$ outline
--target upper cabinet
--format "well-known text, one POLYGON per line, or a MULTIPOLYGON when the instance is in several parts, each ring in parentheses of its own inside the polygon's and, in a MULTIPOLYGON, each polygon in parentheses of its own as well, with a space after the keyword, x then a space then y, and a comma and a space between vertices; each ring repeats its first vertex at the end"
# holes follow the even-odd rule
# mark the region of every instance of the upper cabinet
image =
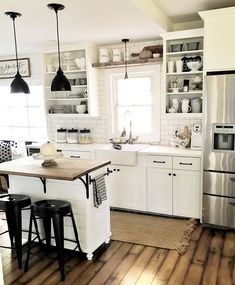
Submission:
POLYGON ((203 49, 204 45, 203 34, 203 29, 192 29, 194 30, 189 30, 165 33, 162 35, 163 39, 163 84, 163 88, 166 100, 165 99, 166 104, 165 107, 166 113, 172 116, 197 117, 201 117, 202 115, 203 80, 203 66, 204 62, 203 57, 203 49))
POLYGON ((50 86, 58 68, 58 56, 56 51, 49 51, 44 54, 44 78, 45 100, 46 112, 50 118, 51 115, 53 117, 58 116, 60 117, 67 116, 77 117, 98 116, 98 102, 96 86, 97 86, 97 79, 96 70, 91 68, 91 64, 96 58, 96 49, 84 47, 85 48, 71 49, 62 49, 61 54, 61 66, 64 73, 70 82, 72 91, 52 92, 50 86))
POLYGON ((234 70, 235 68, 235 38, 232 32, 234 27, 235 19, 235 7, 231 7, 227 8, 214 10, 209 11, 199 12, 199 14, 204 21, 204 52, 205 71, 234 70))

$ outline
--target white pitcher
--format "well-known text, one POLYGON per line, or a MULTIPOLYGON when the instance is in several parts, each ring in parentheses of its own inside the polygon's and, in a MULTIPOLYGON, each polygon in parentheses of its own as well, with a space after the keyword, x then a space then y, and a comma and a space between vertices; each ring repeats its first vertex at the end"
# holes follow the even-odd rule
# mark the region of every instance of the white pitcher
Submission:
POLYGON ((179 108, 179 104, 180 102, 178 98, 172 98, 172 106, 175 110, 175 112, 178 112, 179 108))
POLYGON ((189 106, 189 104, 190 100, 188 99, 182 99, 181 102, 181 107, 182 113, 187 113, 191 111, 191 106, 189 106))

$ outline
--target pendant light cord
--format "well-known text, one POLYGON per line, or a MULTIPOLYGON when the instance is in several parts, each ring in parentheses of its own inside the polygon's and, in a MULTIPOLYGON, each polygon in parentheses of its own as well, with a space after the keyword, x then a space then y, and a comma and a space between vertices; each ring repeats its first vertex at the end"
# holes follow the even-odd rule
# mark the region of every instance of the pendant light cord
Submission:
POLYGON ((12 17, 13 23, 14 38, 15 46, 16 60, 16 65, 17 63, 16 69, 17 67, 17 74, 19 71, 19 63, 18 56, 17 43, 16 36, 15 21, 15 17, 12 17))
POLYGON ((57 42, 58 54, 59 68, 61 67, 60 51, 60 43, 59 34, 59 30, 58 15, 58 11, 59 10, 55 9, 56 16, 56 20, 57 34, 57 42))
POLYGON ((125 79, 129 78, 128 77, 127 72, 127 50, 126 41, 125 44, 125 79))
POLYGON ((125 74, 124 79, 128 79, 127 66, 127 42, 129 42, 129 39, 122 39, 122 42, 124 42, 124 60, 125 70, 125 74))

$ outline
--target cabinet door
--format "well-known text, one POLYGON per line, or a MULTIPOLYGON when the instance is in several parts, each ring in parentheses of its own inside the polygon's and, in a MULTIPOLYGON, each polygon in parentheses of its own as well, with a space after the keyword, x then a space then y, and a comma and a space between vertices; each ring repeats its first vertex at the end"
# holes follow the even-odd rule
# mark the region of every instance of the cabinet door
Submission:
POLYGON ((189 217, 198 218, 200 217, 200 172, 195 171, 173 170, 173 215, 189 217))
POLYGON ((164 214, 172 214, 172 170, 166 169, 165 169, 148 168, 147 173, 147 199, 148 201, 147 206, 148 204, 147 210, 151 212, 154 212, 164 214))
POLYGON ((128 166, 118 166, 117 170, 118 172, 118 206, 121 208, 131 209, 138 210, 146 211, 146 167, 128 166))
POLYGON ((110 165, 109 168, 112 172, 113 171, 109 176, 106 176, 105 183, 106 181, 106 186, 108 197, 109 203, 111 207, 118 207, 117 193, 118 189, 118 174, 119 172, 117 170, 119 166, 114 165, 110 165))

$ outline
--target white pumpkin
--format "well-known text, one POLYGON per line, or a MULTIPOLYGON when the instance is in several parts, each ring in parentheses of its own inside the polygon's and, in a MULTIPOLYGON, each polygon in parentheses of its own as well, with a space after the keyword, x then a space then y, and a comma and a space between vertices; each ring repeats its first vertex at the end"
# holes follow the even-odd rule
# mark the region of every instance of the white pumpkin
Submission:
POLYGON ((46 156, 56 155, 57 154, 56 145, 57 144, 53 143, 48 142, 44 144, 40 147, 40 151, 41 155, 46 156))

